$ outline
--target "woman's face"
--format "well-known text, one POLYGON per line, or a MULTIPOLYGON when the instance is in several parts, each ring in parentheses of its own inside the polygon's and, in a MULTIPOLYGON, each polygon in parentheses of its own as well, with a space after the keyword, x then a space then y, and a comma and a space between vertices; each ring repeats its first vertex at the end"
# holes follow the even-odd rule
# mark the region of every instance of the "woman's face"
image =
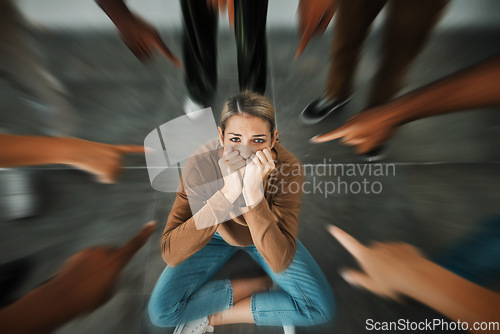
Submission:
POLYGON ((225 149, 230 146, 234 146, 239 151, 241 156, 246 159, 255 152, 268 148, 273 148, 277 137, 277 130, 272 137, 271 135, 269 122, 258 117, 245 114, 232 115, 227 121, 224 136, 222 133, 222 129, 218 127, 220 140, 222 145, 225 149))

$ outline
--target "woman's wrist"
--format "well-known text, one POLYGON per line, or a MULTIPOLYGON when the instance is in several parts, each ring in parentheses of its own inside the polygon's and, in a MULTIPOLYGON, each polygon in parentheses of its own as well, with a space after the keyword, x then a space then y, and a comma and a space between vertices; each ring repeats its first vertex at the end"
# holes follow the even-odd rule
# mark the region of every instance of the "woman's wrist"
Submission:
POLYGON ((262 200, 264 196, 263 191, 262 184, 258 186, 243 187, 243 194, 247 207, 252 207, 256 205, 262 200))
POLYGON ((238 192, 233 189, 229 188, 231 187, 224 186, 220 191, 224 196, 230 203, 234 203, 239 196, 240 196, 241 192, 238 192))

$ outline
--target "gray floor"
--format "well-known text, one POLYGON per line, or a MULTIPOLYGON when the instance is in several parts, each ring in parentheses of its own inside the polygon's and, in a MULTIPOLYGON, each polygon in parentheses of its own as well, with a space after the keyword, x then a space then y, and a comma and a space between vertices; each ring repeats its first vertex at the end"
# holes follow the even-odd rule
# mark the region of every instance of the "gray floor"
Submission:
MULTIPOLYGON (((464 112, 417 121, 402 127, 388 145, 388 163, 394 163, 394 172, 387 176, 342 175, 341 170, 328 176, 309 175, 307 181, 314 182, 342 180, 348 182, 379 182, 383 188, 380 194, 355 194, 338 191, 327 196, 318 192, 304 195, 299 236, 324 271, 335 293, 337 304, 337 317, 329 324, 315 328, 299 328, 297 333, 363 333, 366 319, 389 321, 403 318, 418 320, 443 317, 412 301, 399 305, 348 286, 337 273, 342 267, 354 265, 353 259, 325 230, 325 223, 336 224, 366 243, 372 240, 401 240, 415 244, 432 258, 476 228, 481 219, 492 213, 499 213, 500 114, 498 109, 464 112)), ((68 256, 82 248, 97 244, 122 243, 146 222, 156 217, 161 225, 154 236, 139 252, 124 271, 115 297, 95 313, 67 324, 57 333, 171 333, 172 329, 155 329, 145 314, 145 306, 157 278, 165 266, 160 256, 159 239, 164 222, 174 199, 174 194, 156 193, 150 186, 143 156, 126 158, 124 172, 117 185, 98 185, 86 174, 60 166, 30 169, 43 184, 43 214, 34 218, 3 222, 0 237, 1 260, 5 261, 25 256, 36 258, 34 270, 22 290, 27 292, 51 276, 68 256)), ((101 142, 142 144, 145 136, 155 127, 183 114, 181 107, 185 97, 182 73, 160 58, 145 66, 136 61, 115 34, 73 34, 47 32, 36 36, 48 56, 49 67, 67 86, 80 117, 79 129, 75 136, 101 142)), ((293 54, 298 42, 294 31, 273 29, 269 33, 269 81, 267 94, 275 103, 281 142, 305 164, 349 164, 358 162, 352 150, 335 142, 318 145, 307 143, 312 136, 338 126, 348 117, 362 109, 370 79, 376 67, 378 32, 371 34, 357 76, 358 91, 354 99, 342 113, 314 126, 305 126, 296 119, 303 107, 320 94, 325 80, 330 34, 312 42, 301 59, 294 61, 293 54)), ((441 30, 435 34, 411 70, 406 91, 418 87, 500 51, 499 30, 484 29, 441 30)), ((228 33, 219 35, 219 90, 214 112, 217 116, 224 99, 238 91, 234 40, 228 33)), ((36 125, 32 110, 15 97, 15 91, 2 82, 0 124, 19 133, 30 133, 30 126, 36 125)), ((220 278, 258 271, 244 255, 238 255, 222 271, 220 278)), ((217 333, 281 333, 282 329, 240 325, 217 327, 217 333)), ((162 34, 175 53, 180 55, 180 40, 177 30, 162 34)))

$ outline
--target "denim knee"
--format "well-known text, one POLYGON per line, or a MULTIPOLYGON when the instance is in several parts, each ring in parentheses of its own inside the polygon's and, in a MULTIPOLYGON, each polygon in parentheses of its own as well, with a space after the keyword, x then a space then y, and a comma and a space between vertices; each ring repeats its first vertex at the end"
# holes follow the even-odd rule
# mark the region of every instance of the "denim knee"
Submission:
POLYGON ((312 326, 326 323, 330 321, 333 317, 335 309, 333 300, 331 301, 322 300, 317 303, 313 305, 305 305, 305 303, 297 303, 297 305, 304 318, 307 319, 307 325, 312 326))
POLYGON ((326 323, 333 319, 335 309, 333 300, 331 300, 333 301, 320 303, 319 306, 315 307, 315 313, 316 313, 315 317, 317 321, 316 324, 321 324, 326 323))
POLYGON ((151 321, 155 326, 160 327, 173 327, 178 325, 179 321, 182 311, 181 303, 170 304, 167 300, 159 300, 153 296, 149 299, 148 307, 148 311, 149 317, 151 321))

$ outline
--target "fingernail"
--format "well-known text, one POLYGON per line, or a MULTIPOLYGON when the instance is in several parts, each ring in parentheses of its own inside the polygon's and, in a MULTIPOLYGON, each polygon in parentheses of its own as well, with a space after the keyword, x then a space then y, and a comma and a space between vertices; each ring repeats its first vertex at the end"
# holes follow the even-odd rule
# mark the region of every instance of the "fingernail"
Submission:
POLYGON ((309 139, 311 140, 308 141, 315 143, 319 142, 317 140, 317 138, 320 136, 318 135, 315 136, 309 139))
POLYGON ((151 228, 151 227, 155 227, 156 225, 156 221, 152 220, 154 221, 151 221, 144 225, 144 227, 151 228))
POLYGON ((345 270, 341 270, 339 273, 342 278, 348 283, 352 285, 354 285, 354 282, 352 276, 349 272, 345 270))
POLYGON ((330 232, 328 233, 334 234, 335 230, 336 230, 336 226, 335 226, 331 224, 325 224, 325 228, 330 232))

